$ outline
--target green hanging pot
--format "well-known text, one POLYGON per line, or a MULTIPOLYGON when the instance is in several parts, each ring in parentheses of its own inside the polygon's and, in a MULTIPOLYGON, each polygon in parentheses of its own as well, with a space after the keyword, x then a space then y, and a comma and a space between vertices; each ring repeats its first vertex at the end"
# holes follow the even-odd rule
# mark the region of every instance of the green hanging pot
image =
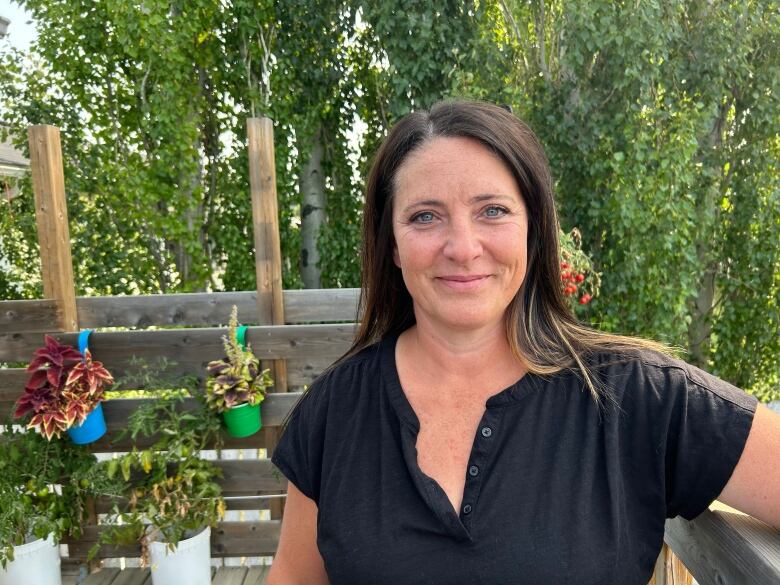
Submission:
POLYGON ((236 438, 242 438, 250 436, 254 434, 261 429, 261 404, 252 405, 245 403, 227 410, 223 413, 223 417, 229 436, 236 438))

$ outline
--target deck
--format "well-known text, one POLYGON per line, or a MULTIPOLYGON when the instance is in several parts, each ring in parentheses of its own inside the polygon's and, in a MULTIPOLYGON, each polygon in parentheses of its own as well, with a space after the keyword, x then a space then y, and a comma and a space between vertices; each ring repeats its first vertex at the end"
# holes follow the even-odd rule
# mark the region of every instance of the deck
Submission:
MULTIPOLYGON (((150 568, 140 569, 135 568, 122 570, 115 568, 104 568, 90 575, 84 581, 79 581, 77 575, 63 575, 63 585, 151 585, 150 568)), ((212 568, 212 585, 265 585, 270 566, 255 566, 253 567, 228 567, 212 568)))

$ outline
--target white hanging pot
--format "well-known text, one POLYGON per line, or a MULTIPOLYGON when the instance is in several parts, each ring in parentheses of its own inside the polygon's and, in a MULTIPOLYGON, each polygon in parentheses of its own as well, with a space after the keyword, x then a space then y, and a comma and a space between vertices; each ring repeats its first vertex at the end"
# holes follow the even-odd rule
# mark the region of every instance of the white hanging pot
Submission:
POLYGON ((59 547, 54 541, 50 534, 47 539, 39 539, 23 545, 14 546, 14 561, 7 564, 5 569, 0 568, 0 585, 20 585, 24 584, 47 585, 62 585, 60 563, 59 547))
POLYGON ((189 539, 181 540, 174 551, 168 549, 167 543, 154 541, 149 544, 152 582, 153 585, 211 585, 210 548, 210 527, 206 527, 203 531, 189 539))

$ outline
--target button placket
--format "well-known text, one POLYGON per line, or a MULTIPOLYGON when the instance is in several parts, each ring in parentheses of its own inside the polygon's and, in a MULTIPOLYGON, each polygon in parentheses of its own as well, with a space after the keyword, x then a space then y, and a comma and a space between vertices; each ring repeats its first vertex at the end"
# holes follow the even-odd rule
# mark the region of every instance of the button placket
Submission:
POLYGON ((487 408, 480 423, 467 470, 463 502, 460 509, 462 521, 467 528, 474 520, 474 509, 478 501, 485 466, 492 457, 492 452, 495 447, 493 436, 504 413, 504 408, 487 408))

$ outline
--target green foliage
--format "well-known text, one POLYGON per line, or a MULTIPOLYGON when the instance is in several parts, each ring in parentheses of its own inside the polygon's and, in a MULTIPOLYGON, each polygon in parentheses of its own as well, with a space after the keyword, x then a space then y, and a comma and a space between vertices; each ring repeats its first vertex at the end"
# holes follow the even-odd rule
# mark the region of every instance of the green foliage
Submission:
POLYGON ((778 177, 772 162, 778 160, 778 53, 775 49, 780 25, 770 2, 726 3, 685 2, 639 3, 574 0, 530 5, 518 2, 500 2, 511 10, 515 34, 516 68, 523 73, 516 103, 520 116, 529 120, 545 144, 556 177, 562 224, 581 228, 583 243, 603 277, 601 296, 592 303, 586 316, 601 328, 657 338, 688 347, 689 360, 767 399, 777 392, 780 369, 780 322, 778 314, 780 263, 780 225, 778 221, 778 177))
MULTIPOLYGON (((323 286, 357 286, 362 180, 376 146, 397 117, 445 97, 468 96, 508 104, 537 131, 550 157, 564 230, 580 228, 583 248, 602 277, 600 296, 576 310, 581 317, 604 329, 651 337, 688 347, 690 361, 768 399, 780 384, 780 239, 777 174, 780 79, 777 5, 771 0, 634 2, 603 0, 555 0, 546 2, 393 0, 385 2, 321 0, 150 2, 28 0, 24 3, 41 26, 32 58, 7 50, 0 58, 0 71, 10 82, 0 87, 3 117, 22 143, 26 124, 48 122, 62 128, 75 266, 80 294, 254 289, 255 283, 244 125, 247 116, 267 115, 274 119, 284 287, 299 287, 301 196, 298 182, 316 136, 322 138, 326 217, 318 243, 323 286), (352 133, 356 119, 364 130, 352 133)), ((0 255, 12 268, 0 276, 3 299, 41 295, 30 182, 23 180, 20 194, 0 216, 0 255)))
POLYGON ((95 456, 84 446, 78 446, 66 439, 49 441, 37 433, 18 431, 9 422, 0 434, 0 544, 0 565, 5 567, 6 563, 13 560, 13 547, 24 543, 28 537, 45 538, 51 533, 56 543, 65 535, 80 536, 86 515, 86 501, 91 497, 118 493, 119 484, 100 473, 95 456))
POLYGON ((142 548, 142 559, 148 560, 148 546, 151 541, 162 540, 173 551, 180 541, 208 526, 214 526, 224 516, 225 504, 221 497, 221 488, 216 481, 221 475, 221 470, 211 462, 200 458, 200 452, 220 444, 220 423, 216 416, 202 404, 195 410, 184 409, 183 397, 166 397, 151 401, 138 408, 130 417, 127 432, 134 441, 139 437, 154 438, 154 443, 146 450, 135 449, 119 458, 100 463, 107 478, 124 480, 129 497, 115 500, 113 511, 109 516, 111 524, 101 535, 99 543, 89 552, 92 557, 101 545, 139 542, 142 548))

